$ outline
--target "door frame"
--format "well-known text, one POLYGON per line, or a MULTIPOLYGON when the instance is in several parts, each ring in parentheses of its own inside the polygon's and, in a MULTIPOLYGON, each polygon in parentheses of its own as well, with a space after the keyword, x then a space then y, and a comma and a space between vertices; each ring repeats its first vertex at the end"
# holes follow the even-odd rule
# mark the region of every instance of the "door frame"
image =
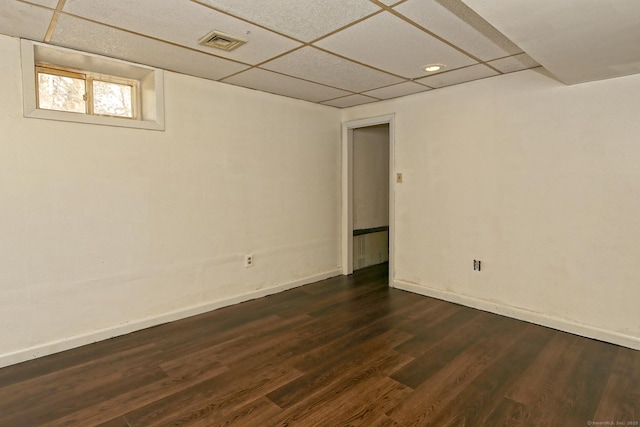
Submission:
POLYGON ((393 282, 395 267, 395 140, 395 114, 380 116, 345 122, 342 123, 342 223, 342 275, 348 275, 353 273, 353 137, 354 129, 384 124, 389 124, 389 286, 393 286, 393 282))

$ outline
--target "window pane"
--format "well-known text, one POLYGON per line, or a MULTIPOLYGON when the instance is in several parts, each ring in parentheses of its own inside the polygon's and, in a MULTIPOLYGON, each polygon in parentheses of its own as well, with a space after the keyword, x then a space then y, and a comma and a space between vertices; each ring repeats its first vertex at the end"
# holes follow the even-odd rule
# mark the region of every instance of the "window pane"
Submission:
POLYGON ((38 97, 39 108, 62 111, 82 113, 86 113, 86 103, 84 99, 85 93, 85 81, 81 79, 51 74, 41 73, 38 73, 38 89, 39 99, 38 97))
POLYGON ((93 81, 93 92, 94 114, 127 117, 133 118, 132 97, 132 86, 124 84, 120 84, 100 81, 93 81))

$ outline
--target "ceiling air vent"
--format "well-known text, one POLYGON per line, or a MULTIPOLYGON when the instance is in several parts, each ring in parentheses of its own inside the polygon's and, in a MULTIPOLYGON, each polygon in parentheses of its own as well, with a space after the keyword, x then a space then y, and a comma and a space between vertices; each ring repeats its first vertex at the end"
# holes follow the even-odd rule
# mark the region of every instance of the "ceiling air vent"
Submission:
POLYGON ((214 30, 199 40, 199 44, 220 49, 227 51, 233 50, 246 43, 247 40, 237 37, 233 36, 214 30))

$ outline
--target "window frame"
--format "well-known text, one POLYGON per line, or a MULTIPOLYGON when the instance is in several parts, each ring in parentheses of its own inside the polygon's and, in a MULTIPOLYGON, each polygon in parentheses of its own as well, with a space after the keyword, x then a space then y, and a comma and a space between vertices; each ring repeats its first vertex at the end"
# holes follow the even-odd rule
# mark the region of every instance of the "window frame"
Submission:
POLYGON ((47 67, 46 64, 36 63, 35 67, 36 101, 36 107, 39 109, 44 109, 54 111, 60 111, 78 114, 88 114, 88 104, 87 93, 88 91, 87 78, 86 74, 74 71, 57 69, 52 67, 47 67), (40 83, 39 74, 44 74, 62 77, 67 77, 84 81, 85 93, 83 99, 85 103, 85 112, 52 109, 50 108, 44 108, 40 106, 40 83))
MULTIPOLYGON (((164 131, 164 71, 159 69, 101 56, 26 40, 21 40, 23 85, 23 109, 24 117, 71 122, 164 131), (85 88, 88 95, 93 96, 92 80, 109 83, 134 85, 132 92, 133 117, 99 114, 88 114, 39 108, 38 67, 46 68, 46 73, 63 75, 69 73, 85 76, 85 88)), ((87 109, 93 108, 93 103, 87 100, 87 109)))
MULTIPOLYGON (((84 99, 86 108, 84 113, 75 113, 78 114, 83 114, 132 120, 137 120, 140 108, 139 103, 140 82, 134 79, 102 74, 81 70, 58 66, 43 62, 36 62, 35 66, 36 82, 36 105, 38 109, 45 109, 40 107, 40 85, 38 76, 40 73, 65 77, 69 77, 83 80, 85 83, 85 92, 84 99), (131 106, 132 116, 112 115, 95 113, 95 103, 94 105, 95 95, 93 89, 93 84, 95 81, 122 85, 131 87, 131 106)), ((66 111, 64 110, 46 109, 52 111, 66 111)))
POLYGON ((88 84, 87 89, 91 102, 88 103, 88 109, 92 115, 119 118, 130 120, 137 120, 139 112, 139 97, 140 83, 136 80, 120 78, 115 76, 96 76, 92 74, 87 81, 88 84), (95 113, 95 105, 93 101, 95 100, 95 95, 93 89, 95 81, 99 82, 116 84, 124 86, 128 86, 132 88, 131 93, 131 105, 132 117, 126 116, 103 114, 95 113))

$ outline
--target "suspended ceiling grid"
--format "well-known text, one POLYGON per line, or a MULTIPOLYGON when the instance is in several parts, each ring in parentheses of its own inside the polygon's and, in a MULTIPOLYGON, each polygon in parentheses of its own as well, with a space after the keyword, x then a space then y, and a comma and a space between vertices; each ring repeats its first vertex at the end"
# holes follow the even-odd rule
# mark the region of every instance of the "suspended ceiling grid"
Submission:
MULTIPOLYGON (((519 16, 519 26, 510 25, 509 14, 499 7, 505 2, 485 0, 381 0, 264 0, 135 0, 0 0, 0 33, 149 65, 172 71, 341 108, 393 98, 536 67, 541 64, 519 46, 531 46, 537 57, 546 59, 545 52, 531 42, 538 30, 519 16), (232 52, 201 45, 197 42, 213 29, 249 40, 232 52), (466 4, 476 7, 509 35, 510 40, 466 4), (420 68, 431 63, 446 64, 440 72, 426 73, 420 68)), ((630 14, 640 8, 630 6, 620 12, 630 14)), ((519 15, 516 9, 507 7, 512 15, 519 15)), ((629 47, 632 57, 637 47, 629 47)), ((558 13, 549 6, 549 13, 558 13)))

